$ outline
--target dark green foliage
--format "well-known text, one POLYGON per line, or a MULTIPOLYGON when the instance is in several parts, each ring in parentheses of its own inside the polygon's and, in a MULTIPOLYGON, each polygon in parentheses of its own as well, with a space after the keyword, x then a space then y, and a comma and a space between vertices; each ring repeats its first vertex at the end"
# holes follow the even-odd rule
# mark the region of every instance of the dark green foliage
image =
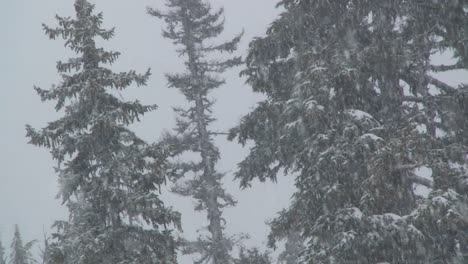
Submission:
POLYGON ((273 221, 273 241, 285 239, 290 229, 299 231, 309 244, 301 259, 303 263, 447 263, 458 263, 461 255, 468 253, 468 213, 467 200, 468 178, 466 162, 468 127, 465 86, 453 87, 438 79, 435 73, 467 68, 468 1, 412 1, 396 0, 358 1, 284 0, 280 4, 286 9, 269 29, 266 36, 252 41, 244 74, 255 91, 268 97, 232 131, 231 138, 237 137, 240 143, 255 142, 250 154, 240 165, 237 176, 245 187, 254 179, 275 179, 280 170, 297 175, 296 182, 297 189, 291 206, 273 221), (453 65, 434 65, 430 57, 439 52, 454 52, 453 65), (423 186, 431 191, 428 196, 414 190, 423 186), (427 170, 432 177, 421 177, 421 170, 427 170))
POLYGON ((58 28, 51 28, 44 25, 45 32, 52 39, 60 37, 66 40, 65 45, 80 56, 64 62, 58 62, 57 69, 63 81, 48 90, 35 89, 44 101, 52 100, 56 101, 56 110, 64 114, 59 119, 49 123, 46 127, 38 131, 27 125, 27 134, 31 144, 50 149, 53 157, 59 164, 56 169, 60 185, 60 195, 69 210, 69 221, 56 221, 57 232, 49 245, 50 263, 98 264, 149 264, 176 263, 175 242, 172 236, 170 226, 179 226, 179 214, 164 205, 159 196, 160 186, 165 183, 167 167, 166 162, 166 150, 158 145, 149 145, 135 135, 128 127, 146 113, 155 109, 154 105, 146 106, 137 101, 123 101, 117 93, 133 83, 139 86, 145 85, 150 75, 149 71, 141 75, 133 71, 118 73, 113 72, 104 64, 112 64, 118 57, 120 53, 107 51, 96 45, 96 39, 109 40, 114 34, 114 30, 101 29, 103 13, 94 14, 94 6, 85 0, 75 0, 76 18, 57 16, 58 28))

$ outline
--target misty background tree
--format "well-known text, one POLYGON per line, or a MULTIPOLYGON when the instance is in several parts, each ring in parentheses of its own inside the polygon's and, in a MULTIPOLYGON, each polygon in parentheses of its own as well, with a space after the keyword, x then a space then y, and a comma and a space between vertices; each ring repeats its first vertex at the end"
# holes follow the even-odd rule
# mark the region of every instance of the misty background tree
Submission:
POLYGON ((245 74, 254 91, 267 97, 231 131, 231 138, 237 138, 241 144, 253 143, 250 153, 240 164, 236 175, 246 187, 254 179, 275 179, 279 173, 295 175, 297 189, 291 205, 271 223, 273 243, 285 239, 295 228, 306 240, 307 248, 298 255, 297 263, 466 263, 468 230, 467 183, 467 86, 452 87, 440 78, 440 73, 468 68, 467 46, 468 1, 350 1, 283 0, 279 4, 285 11, 272 23, 266 35, 251 42, 245 74), (447 65, 436 64, 434 58, 437 54, 453 54, 452 64, 447 65))
POLYGON ((43 245, 40 249, 40 263, 45 264, 49 263, 52 261, 51 256, 51 250, 49 244, 50 237, 48 237, 44 232, 43 245))
POLYGON ((223 9, 213 11, 209 3, 201 0, 166 0, 167 11, 162 11, 152 8, 148 8, 149 14, 163 20, 166 24, 166 28, 163 32, 164 37, 170 39, 177 48, 178 55, 185 57, 186 73, 166 74, 169 86, 180 90, 189 104, 188 108, 174 108, 178 115, 175 135, 167 135, 163 141, 172 149, 175 158, 185 153, 196 153, 200 156, 200 160, 192 161, 186 159, 172 163, 174 179, 177 183, 172 192, 193 198, 198 202, 194 210, 206 212, 209 223, 207 228, 210 235, 201 235, 197 241, 186 242, 183 252, 189 254, 197 253, 201 256, 195 263, 229 264, 233 262, 233 258, 230 253, 237 239, 226 234, 224 230, 226 220, 222 215, 224 208, 234 206, 236 202, 232 196, 226 192, 222 184, 223 174, 216 169, 216 164, 220 157, 219 151, 213 142, 217 132, 212 130, 210 126, 215 120, 212 111, 214 100, 209 97, 210 92, 224 84, 224 80, 220 75, 230 68, 240 64, 242 60, 238 57, 227 58, 221 53, 232 53, 236 50, 242 34, 227 42, 220 44, 212 44, 213 39, 217 39, 224 29, 223 9))
POLYGON ((139 86, 145 85, 150 75, 149 69, 145 74, 138 74, 134 71, 115 73, 104 66, 115 62, 121 53, 106 50, 98 46, 97 40, 110 40, 114 34, 114 29, 108 30, 102 28, 103 18, 102 13, 94 13, 95 6, 86 0, 76 0, 74 4, 76 17, 65 17, 57 16, 58 27, 54 28, 44 25, 44 30, 50 39, 63 38, 66 46, 79 56, 57 63, 57 69, 62 79, 60 83, 47 90, 34 87, 43 101, 56 101, 56 110, 62 116, 39 131, 27 126, 27 135, 31 144, 49 149, 53 158, 58 164, 56 168, 60 190, 59 194, 69 211, 69 221, 57 221, 54 225, 57 229, 49 246, 50 263, 83 264, 97 263, 104 264, 165 264, 176 263, 176 246, 172 234, 171 226, 179 227, 179 214, 164 205, 159 196, 160 187, 166 181, 166 151, 161 146, 148 144, 138 137, 128 127, 146 113, 155 109, 155 105, 143 105, 138 101, 124 101, 119 93, 133 83, 139 86))
POLYGON ((5 248, 3 245, 1 239, 0 242, 0 264, 7 264, 7 262, 5 248))
MULTIPOLYGON (((9 264, 31 264, 35 263, 34 259, 31 253, 31 249, 35 242, 36 241, 32 241, 25 243, 23 242, 18 225, 15 225, 15 229, 13 239, 11 243, 10 249, 10 253, 9 264)), ((0 257, 5 261, 6 264, 6 260, 0 253, 0 257)))

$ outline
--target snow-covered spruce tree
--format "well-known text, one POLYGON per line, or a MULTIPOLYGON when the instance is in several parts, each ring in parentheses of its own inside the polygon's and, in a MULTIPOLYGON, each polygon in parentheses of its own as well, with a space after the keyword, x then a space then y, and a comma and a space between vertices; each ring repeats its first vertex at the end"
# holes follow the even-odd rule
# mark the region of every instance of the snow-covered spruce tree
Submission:
POLYGON ((224 221, 222 214, 224 208, 235 205, 235 199, 225 191, 222 185, 222 179, 224 175, 216 170, 216 164, 221 155, 213 142, 213 137, 217 134, 210 129, 210 125, 215 119, 212 114, 213 100, 209 99, 209 92, 221 86, 225 82, 218 75, 224 72, 228 69, 241 63, 241 59, 237 57, 226 59, 216 59, 216 53, 231 53, 235 51, 242 35, 237 36, 230 41, 217 45, 210 44, 211 39, 218 37, 224 31, 223 9, 213 12, 209 4, 202 0, 167 0, 166 5, 168 9, 165 13, 148 7, 148 13, 165 21, 167 28, 162 35, 171 40, 178 47, 177 52, 186 58, 185 64, 187 72, 167 75, 169 86, 179 89, 186 98, 190 105, 188 109, 175 109, 178 114, 176 135, 170 135, 165 138, 164 143, 172 147, 174 157, 189 151, 200 154, 201 160, 193 162, 181 162, 174 165, 174 172, 177 183, 173 191, 178 194, 191 197, 197 200, 198 204, 194 210, 205 211, 209 222, 208 228, 209 236, 201 237, 197 241, 188 243, 184 249, 185 253, 189 254, 198 253, 201 257, 197 263, 227 264, 233 262, 230 254, 234 241, 224 233, 224 221))
POLYGON ((36 241, 31 241, 24 244, 20 233, 19 228, 16 224, 15 227, 14 235, 10 248, 10 255, 9 264, 30 264, 35 263, 35 262, 31 253, 31 248, 35 242, 36 241))
POLYGON ((245 187, 253 179, 275 179, 279 171, 295 174, 297 190, 291 206, 272 222, 272 236, 276 241, 285 238, 290 228, 297 228, 309 244, 297 263, 396 263, 400 264, 465 263, 462 255, 467 253, 468 225, 467 191, 468 183, 466 160, 468 133, 467 86, 453 87, 442 81, 437 73, 468 68, 468 1, 424 1, 384 0, 362 1, 340 0, 284 0, 279 3, 286 9, 269 29, 266 36, 252 41, 244 74, 255 91, 268 97, 242 120, 241 124, 232 130, 231 138, 237 137, 242 145, 250 140, 254 143, 249 156, 240 164, 237 176, 245 187), (431 56, 439 52, 453 53, 453 65, 436 65, 431 56), (419 191, 423 186, 429 189, 429 195, 419 191), (430 171, 430 175, 420 174, 422 170, 430 171))
POLYGON ((7 264, 6 254, 5 249, 1 241, 0 242, 0 264, 7 264))
POLYGON ((94 5, 86 0, 77 0, 74 5, 77 17, 57 17, 59 26, 55 28, 44 26, 46 34, 52 39, 62 36, 66 41, 66 45, 79 56, 57 64, 57 68, 62 78, 61 83, 48 90, 35 89, 44 101, 53 100, 57 101, 56 110, 64 115, 38 131, 27 125, 27 134, 32 144, 50 149, 52 156, 58 163, 57 171, 61 188, 59 193, 69 211, 69 221, 58 221, 55 225, 57 229, 49 246, 51 263, 82 264, 163 264, 176 263, 175 243, 171 231, 172 226, 179 227, 179 214, 164 205, 159 196, 160 186, 165 183, 166 161, 166 151, 158 145, 148 145, 127 127, 156 106, 146 106, 137 101, 125 101, 115 94, 134 83, 139 86, 145 85, 150 75, 149 71, 142 75, 133 72, 114 73, 103 65, 113 63, 118 57, 120 53, 107 51, 97 46, 96 42, 98 38, 109 40, 114 34, 114 30, 101 29, 103 18, 102 13, 94 14, 94 5))

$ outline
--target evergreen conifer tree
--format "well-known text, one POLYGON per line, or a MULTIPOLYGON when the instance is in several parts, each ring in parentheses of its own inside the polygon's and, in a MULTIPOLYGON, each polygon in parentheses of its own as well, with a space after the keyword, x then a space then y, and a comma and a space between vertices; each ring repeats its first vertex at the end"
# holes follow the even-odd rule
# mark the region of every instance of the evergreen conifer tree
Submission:
POLYGON ((468 252, 467 161, 467 86, 454 87, 443 82, 437 73, 468 68, 468 45, 467 41, 468 1, 350 1, 283 0, 279 4, 286 9, 267 31, 267 35, 252 41, 244 74, 255 91, 267 97, 232 130, 231 138, 237 137, 241 144, 251 140, 254 144, 248 157, 240 163, 237 176, 246 187, 252 179, 275 179, 279 171, 296 174, 297 191, 294 195, 292 205, 278 216, 272 224, 272 236, 276 241, 285 238, 291 229, 301 232, 308 244, 298 263, 397 263, 402 264, 465 263, 462 256, 468 252), (453 65, 437 65, 432 58, 438 52, 453 52, 453 65), (425 187, 429 194, 418 191, 425 187))
POLYGON ((67 264, 165 264, 176 263, 175 244, 170 227, 174 224, 179 227, 179 214, 164 205, 159 196, 160 186, 166 182, 166 151, 158 145, 149 145, 137 136, 128 127, 146 113, 155 109, 154 105, 146 106, 137 101, 125 101, 117 94, 133 83, 139 86, 145 85, 150 75, 149 71, 141 75, 134 71, 115 73, 104 65, 114 63, 119 56, 118 52, 107 51, 97 45, 97 39, 108 40, 114 36, 114 30, 102 29, 103 13, 94 13, 95 6, 86 0, 76 0, 74 5, 77 17, 57 17, 59 27, 53 28, 44 25, 45 32, 50 39, 63 38, 66 46, 79 56, 56 64, 63 81, 47 90, 34 87, 43 101, 56 100, 56 110, 63 114, 59 119, 49 123, 44 129, 36 130, 27 125, 27 134, 31 144, 50 149, 52 156, 58 163, 57 171, 61 188, 59 194, 69 211, 69 221, 57 221, 54 226, 58 229, 49 245, 50 263, 67 264))
POLYGON ((44 234, 44 241, 43 248, 40 249, 41 257, 42 264, 46 264, 51 262, 51 258, 49 242, 49 238, 44 234))
POLYGON ((34 263, 34 260, 30 251, 35 241, 31 241, 25 244, 24 244, 22 239, 21 236, 18 225, 15 225, 14 237, 13 238, 10 249, 10 255, 9 264, 30 264, 34 263))
POLYGON ((2 242, 0 240, 0 264, 7 264, 6 254, 5 249, 3 246, 2 242))
POLYGON ((216 133, 209 127, 215 119, 212 114, 213 100, 208 97, 210 92, 224 84, 224 80, 219 75, 228 69, 241 63, 241 59, 237 57, 225 60, 216 58, 217 53, 231 53, 235 51, 240 40, 241 34, 230 41, 216 45, 211 43, 212 39, 217 37, 224 31, 223 9, 213 12, 209 4, 202 0, 167 0, 165 5, 169 8, 166 13, 150 8, 148 10, 149 14, 165 21, 167 26, 162 35, 171 40, 178 48, 177 52, 186 58, 185 64, 186 68, 186 73, 167 74, 169 86, 180 90, 186 98, 190 105, 187 109, 177 108, 178 117, 177 122, 176 135, 170 135, 165 138, 164 143, 172 147, 174 156, 191 151, 199 154, 202 159, 198 162, 181 162, 173 165, 175 177, 178 181, 173 191, 181 195, 193 197, 198 203, 195 210, 206 212, 209 223, 208 228, 209 236, 201 237, 197 241, 187 243, 184 252, 188 254, 199 253, 201 258, 195 263, 231 264, 233 259, 229 254, 235 241, 224 232, 224 220, 222 214, 224 208, 235 205, 235 201, 231 195, 226 192, 222 185, 222 179, 224 175, 216 170, 216 164, 221 155, 212 141, 216 133))

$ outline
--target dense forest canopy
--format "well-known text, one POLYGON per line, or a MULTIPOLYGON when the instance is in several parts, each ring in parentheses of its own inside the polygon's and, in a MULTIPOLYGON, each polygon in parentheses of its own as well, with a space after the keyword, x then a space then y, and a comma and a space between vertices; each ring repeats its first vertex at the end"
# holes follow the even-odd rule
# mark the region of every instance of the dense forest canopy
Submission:
POLYGON ((300 259, 307 263, 439 263, 460 263, 467 250, 466 237, 467 214, 466 199, 466 123, 465 86, 453 87, 436 78, 435 73, 467 68, 466 32, 467 1, 305 1, 283 1, 279 3, 287 10, 270 26, 267 36, 253 40, 244 73, 253 90, 268 96, 232 132, 231 137, 237 137, 242 144, 252 140, 256 143, 249 155, 241 164, 237 176, 245 187, 254 178, 275 179, 280 170, 298 174, 292 205, 278 216, 272 223, 271 243, 286 237, 291 229, 300 230, 303 238, 307 238, 307 249, 301 253, 300 259), (431 59, 433 55, 442 52, 452 52, 454 57, 452 65, 434 65, 431 59), (426 197, 415 191, 416 185, 422 185, 431 190, 426 197), (417 174, 420 168, 430 169, 429 178, 417 174))

